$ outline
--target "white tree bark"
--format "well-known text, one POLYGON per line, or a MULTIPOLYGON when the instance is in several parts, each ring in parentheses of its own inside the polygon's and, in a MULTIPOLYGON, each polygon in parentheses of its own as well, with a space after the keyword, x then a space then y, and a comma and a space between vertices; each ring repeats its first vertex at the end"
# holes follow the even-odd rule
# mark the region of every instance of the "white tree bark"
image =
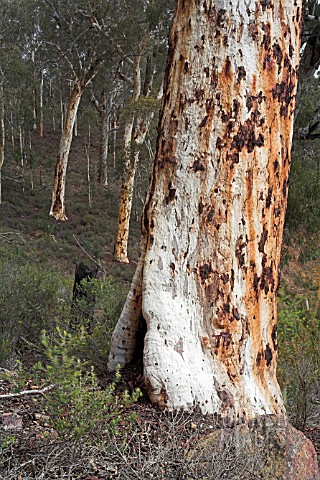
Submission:
POLYGON ((4 94, 3 83, 1 80, 0 85, 0 206, 2 203, 2 170, 4 162, 5 156, 5 134, 4 103, 4 94))
MULTIPOLYGON (((128 254, 128 250, 129 230, 136 170, 139 159, 139 149, 138 145, 142 144, 148 130, 150 118, 141 119, 141 116, 132 114, 128 119, 124 129, 122 153, 123 151, 124 166, 120 198, 120 203, 117 230, 114 249, 114 255, 115 259, 122 263, 129 263, 128 254)), ((129 59, 129 63, 133 70, 133 81, 126 77, 119 72, 119 77, 127 82, 133 87, 132 100, 132 104, 138 100, 141 95, 141 62, 142 54, 150 38, 150 34, 148 32, 140 43, 138 53, 133 60, 129 59)))
POLYGON ((85 85, 81 82, 76 82, 71 92, 65 117, 60 141, 55 170, 54 183, 50 213, 56 220, 64 221, 68 219, 65 212, 65 184, 69 153, 72 141, 74 125, 78 109, 78 108, 85 85))
POLYGON ((129 229, 133 195, 134 182, 137 164, 139 157, 139 151, 134 151, 133 134, 134 115, 127 122, 124 129, 123 140, 123 153, 124 165, 122 182, 120 196, 120 203, 117 228, 114 250, 114 257, 122 263, 129 263, 128 256, 128 251, 129 229))
POLYGON ((39 122, 39 135, 41 139, 43 136, 44 119, 43 114, 43 99, 44 79, 44 70, 41 70, 40 86, 39 101, 39 111, 40 115, 39 122))
POLYGON ((222 415, 248 416, 283 412, 284 408, 276 376, 277 338, 276 334, 278 274, 286 201, 300 45, 302 1, 282 0, 178 0, 177 10, 169 41, 169 51, 157 150, 147 202, 145 208, 141 260, 123 312, 114 332, 108 366, 113 370, 119 362, 122 366, 133 359, 138 331, 137 317, 142 316, 147 326, 143 352, 145 381, 151 400, 163 407, 191 409, 197 406, 204 412, 215 412, 222 415))
POLYGON ((91 101, 97 110, 100 116, 100 145, 99 158, 98 177, 98 181, 106 187, 108 186, 108 159, 109 141, 111 116, 113 103, 113 93, 110 93, 108 97, 105 92, 102 92, 100 102, 92 95, 91 101))

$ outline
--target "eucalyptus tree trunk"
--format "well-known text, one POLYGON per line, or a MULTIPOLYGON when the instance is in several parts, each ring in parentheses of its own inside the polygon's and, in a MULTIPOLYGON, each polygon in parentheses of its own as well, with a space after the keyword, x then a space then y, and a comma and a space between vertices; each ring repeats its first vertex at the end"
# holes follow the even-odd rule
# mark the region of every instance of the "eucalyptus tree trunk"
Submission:
POLYGON ((191 409, 197 406, 204 412, 243 416, 280 413, 285 409, 276 377, 277 339, 277 297, 281 243, 286 205, 299 56, 302 7, 301 0, 229 0, 179 0, 169 40, 169 51, 155 162, 144 214, 140 261, 124 309, 113 334, 109 363, 110 370, 130 362, 135 356, 140 323, 146 322, 143 356, 145 382, 152 401, 163 407, 191 409))
POLYGON ((107 188, 108 182, 108 153, 109 147, 110 125, 113 101, 113 96, 112 92, 107 98, 106 92, 102 92, 101 97, 100 103, 93 95, 91 101, 96 108, 100 116, 100 138, 99 155, 98 178, 99 183, 101 183, 107 188))
MULTIPOLYGON (((129 263, 128 256, 128 249, 129 231, 133 194, 135 174, 139 157, 139 153, 134 144, 135 135, 134 130, 135 118, 135 114, 129 114, 124 128, 122 154, 124 162, 124 166, 120 196, 120 203, 117 228, 114 250, 114 255, 115 259, 122 263, 129 263)), ((141 94, 141 71, 140 67, 141 59, 141 55, 137 55, 132 63, 133 73, 133 105, 137 101, 141 94)))
POLYGON ((116 237, 114 251, 114 258, 122 263, 129 263, 128 254, 128 250, 129 230, 133 198, 135 177, 140 155, 139 147, 144 141, 150 126, 150 123, 153 117, 153 113, 149 113, 143 118, 140 116, 132 116, 125 126, 123 141, 123 151, 124 165, 121 190, 120 195, 120 204, 116 237))
POLYGON ((2 203, 2 168, 4 163, 5 155, 5 131, 4 110, 4 94, 3 83, 1 80, 0 85, 0 206, 2 203))
POLYGON ((43 136, 44 121, 43 114, 43 99, 44 79, 44 70, 41 70, 40 88, 39 101, 39 135, 41 139, 43 136))
POLYGON ((99 157, 98 181, 106 186, 108 185, 108 170, 107 166, 108 154, 109 132, 109 113, 107 109, 107 98, 105 94, 106 93, 102 93, 102 101, 99 105, 100 119, 100 134, 99 157))
POLYGON ((33 87, 32 91, 33 99, 32 111, 33 117, 33 130, 36 131, 37 129, 37 92, 36 88, 37 78, 35 63, 35 51, 33 50, 31 54, 31 59, 33 66, 33 87))
POLYGON ((67 220, 65 212, 65 186, 69 152, 71 146, 74 126, 79 104, 85 87, 85 83, 81 81, 77 81, 71 91, 65 116, 56 163, 51 207, 50 214, 52 216, 57 220, 63 221, 67 220))
MULTIPOLYGON (((120 198, 120 204, 117 230, 114 249, 114 255, 115 259, 122 263, 129 263, 128 254, 128 250, 129 230, 136 170, 139 159, 139 146, 143 143, 150 125, 153 114, 144 117, 133 114, 128 117, 124 130, 123 143, 123 152, 124 166, 120 198)), ((140 54, 136 56, 132 62, 133 74, 133 95, 132 99, 133 109, 135 106, 135 102, 140 98, 142 90, 141 77, 141 55, 149 39, 149 35, 146 35, 139 47, 140 54)))
POLYGON ((132 206, 134 182, 137 164, 139 157, 139 152, 135 151, 132 137, 133 137, 134 116, 132 116, 125 126, 123 138, 123 152, 124 166, 120 197, 120 203, 118 221, 116 237, 114 249, 114 257, 119 261, 123 263, 129 263, 127 250, 129 237, 129 229, 132 206))

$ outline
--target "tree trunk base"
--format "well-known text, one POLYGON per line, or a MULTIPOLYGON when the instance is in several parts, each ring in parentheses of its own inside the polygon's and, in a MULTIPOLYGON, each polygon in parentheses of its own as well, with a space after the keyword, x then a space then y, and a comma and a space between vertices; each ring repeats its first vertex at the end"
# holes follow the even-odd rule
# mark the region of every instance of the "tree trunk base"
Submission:
POLYGON ((64 213, 56 212, 50 212, 50 214, 49 215, 53 217, 55 220, 60 221, 67 221, 68 219, 68 218, 64 213))
POLYGON ((116 261, 121 262, 119 263, 129 264, 129 260, 127 256, 125 255, 119 255, 115 253, 114 252, 114 257, 116 261))

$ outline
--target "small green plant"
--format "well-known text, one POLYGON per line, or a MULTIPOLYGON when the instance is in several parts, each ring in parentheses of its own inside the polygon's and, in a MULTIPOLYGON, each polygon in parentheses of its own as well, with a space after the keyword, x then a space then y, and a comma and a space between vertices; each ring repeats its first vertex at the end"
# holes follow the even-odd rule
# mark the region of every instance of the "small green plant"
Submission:
POLYGON ((120 379, 120 374, 119 370, 115 373, 114 380, 103 389, 99 387, 98 380, 93 367, 88 366, 88 362, 83 361, 72 354, 81 339, 79 335, 76 337, 57 327, 54 341, 44 332, 42 336, 42 342, 46 358, 46 363, 39 363, 35 365, 34 370, 38 379, 54 386, 50 392, 46 393, 43 400, 46 411, 50 417, 54 428, 61 437, 76 440, 85 437, 90 437, 95 442, 104 437, 108 431, 116 432, 120 422, 129 422, 133 418, 123 412, 142 395, 138 388, 130 394, 126 391, 120 395, 116 395, 116 386, 120 379))
POLYGON ((13 445, 15 444, 16 440, 14 436, 10 435, 5 435, 1 434, 0 437, 0 454, 5 450, 9 448, 13 445))

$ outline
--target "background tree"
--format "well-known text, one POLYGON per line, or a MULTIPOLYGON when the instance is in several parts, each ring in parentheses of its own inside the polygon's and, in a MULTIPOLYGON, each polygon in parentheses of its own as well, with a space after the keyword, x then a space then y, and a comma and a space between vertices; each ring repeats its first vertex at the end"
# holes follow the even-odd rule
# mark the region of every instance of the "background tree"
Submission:
POLYGON ((169 51, 156 157, 143 220, 142 254, 125 307, 115 330, 109 360, 110 368, 128 363, 134 356, 142 316, 147 328, 143 353, 145 382, 152 401, 162 406, 189 409, 198 406, 204 411, 241 416, 283 412, 283 404, 275 373, 277 350, 277 312, 276 299, 279 280, 278 273, 287 191, 299 57, 302 9, 301 2, 235 2, 205 1, 185 3, 181 0, 178 5, 169 41, 169 51))
POLYGON ((103 35, 109 27, 105 24, 107 17, 104 2, 67 2, 56 1, 50 2, 44 2, 47 7, 41 31, 46 36, 44 40, 52 53, 58 55, 59 61, 65 64, 72 76, 72 85, 64 120, 56 164, 50 213, 56 220, 66 220, 65 207, 65 184, 69 153, 79 104, 84 90, 97 74, 105 58, 106 53, 110 50, 110 45, 107 44, 103 35))
POLYGON ((167 31, 171 15, 173 2, 169 0, 162 2, 161 6, 151 1, 137 0, 129 5, 122 4, 117 18, 123 18, 123 34, 118 43, 117 48, 120 58, 117 74, 119 79, 123 81, 129 89, 129 100, 124 111, 122 150, 123 168, 123 176, 120 197, 119 217, 114 249, 114 257, 121 262, 128 263, 128 250, 129 226, 132 206, 135 177, 140 154, 141 146, 144 142, 153 117, 158 108, 156 97, 161 87, 162 73, 162 59, 160 54, 160 63, 157 55, 167 36, 167 31), (139 12, 139 33, 136 32, 136 24, 127 23, 133 12, 139 12), (120 11, 126 6, 126 14, 120 11))

